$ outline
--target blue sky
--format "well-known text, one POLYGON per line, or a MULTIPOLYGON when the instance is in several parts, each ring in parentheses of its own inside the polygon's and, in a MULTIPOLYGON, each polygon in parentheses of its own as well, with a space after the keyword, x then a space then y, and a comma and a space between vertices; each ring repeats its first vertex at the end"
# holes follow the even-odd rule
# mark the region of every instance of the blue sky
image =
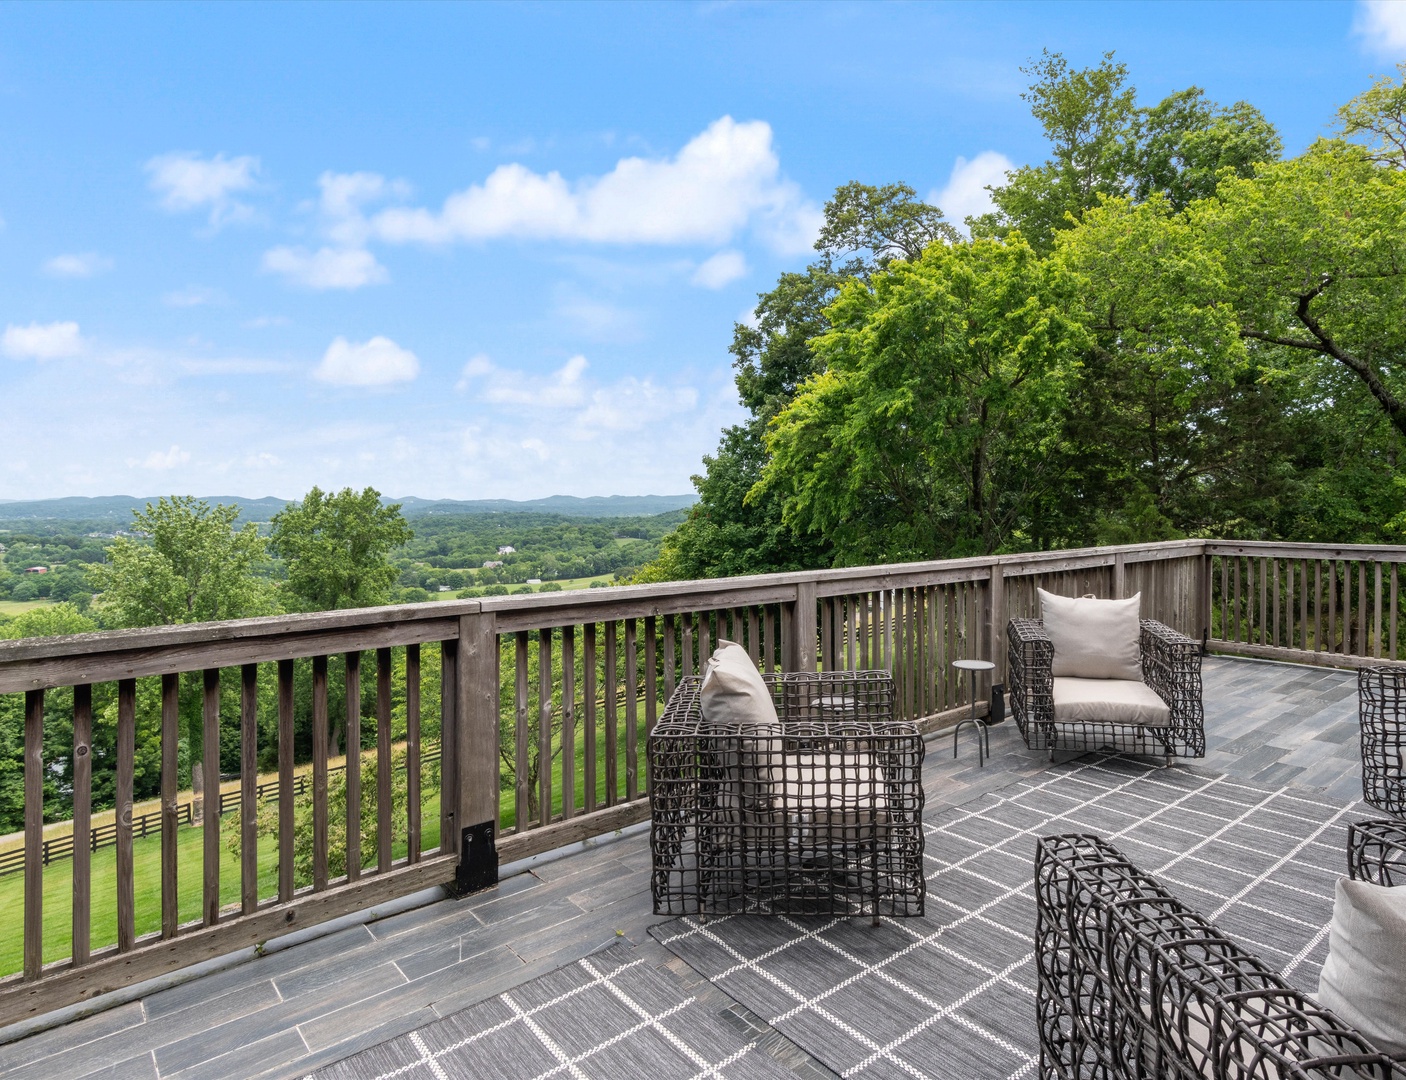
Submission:
POLYGON ((740 418, 727 350, 733 328, 782 270, 803 268, 825 198, 844 181, 907 182, 960 221, 1006 164, 1042 160, 1045 147, 1020 95, 1022 63, 1049 47, 1082 66, 1115 49, 1146 104, 1193 83, 1224 104, 1244 98, 1264 110, 1294 153, 1328 128, 1335 108, 1406 56, 1406 1, 1376 3, 785 5, 0 5, 0 396, 0 498, 177 493, 298 496, 310 486, 374 485, 387 494, 463 498, 681 493, 724 427, 740 418))

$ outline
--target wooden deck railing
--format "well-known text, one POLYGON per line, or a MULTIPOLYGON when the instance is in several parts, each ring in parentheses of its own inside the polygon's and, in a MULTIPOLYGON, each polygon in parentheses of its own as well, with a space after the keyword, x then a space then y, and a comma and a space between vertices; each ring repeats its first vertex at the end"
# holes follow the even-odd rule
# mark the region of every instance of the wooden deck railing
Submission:
MULTIPOLYGON (((0 693, 25 695, 25 844, 22 970, 0 980, 0 1023, 7 1023, 451 879, 465 828, 493 822, 499 859, 516 859, 643 820, 648 814, 644 740, 680 679, 699 670, 720 637, 741 642, 765 670, 887 668, 897 677, 901 714, 936 727, 970 706, 950 661, 973 656, 992 659, 1003 678, 1005 620, 1038 613, 1036 586, 1070 595, 1144 595, 1143 612, 1229 652, 1331 657, 1334 663, 1396 653, 1396 565, 1406 550, 1209 543, 1200 540, 447 602, 0 643, 0 693), (69 903, 44 900, 44 784, 55 768, 70 778, 73 830, 83 836, 91 825, 94 701, 115 719, 117 828, 114 888, 97 895, 90 847, 73 850, 69 903), (207 799, 195 830, 177 819, 183 726, 198 725, 205 747, 238 748, 242 807, 256 805, 259 758, 278 760, 276 812, 230 815, 222 834, 218 799, 207 799), (138 730, 150 732, 146 756, 158 758, 162 815, 159 850, 134 847, 132 814, 138 730), (368 745, 365 791, 360 755, 349 754, 345 778, 330 775, 334 711, 350 747, 368 745), (1320 566, 1355 565, 1356 594, 1320 566), (311 791, 299 794, 293 767, 311 762, 311 791), (73 736, 57 749, 43 737, 50 722, 73 736), (1313 599, 1286 583, 1313 578, 1313 599), (116 912, 110 940, 93 928, 116 912), (438 756, 424 752, 437 735, 438 756)), ((219 790, 219 754, 205 753, 205 791, 219 790)))

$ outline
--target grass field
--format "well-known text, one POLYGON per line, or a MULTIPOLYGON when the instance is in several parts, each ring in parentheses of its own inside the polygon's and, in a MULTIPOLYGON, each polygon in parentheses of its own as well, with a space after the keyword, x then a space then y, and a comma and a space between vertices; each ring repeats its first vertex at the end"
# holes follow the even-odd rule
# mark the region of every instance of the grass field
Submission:
MULTIPOLYGON (((45 963, 71 956, 72 860, 65 859, 53 862, 44 870, 44 929, 43 956, 45 963)), ((160 930, 160 837, 153 835, 133 841, 136 932, 138 936, 160 930)), ((116 887, 115 848, 105 848, 91 855, 91 949, 96 950, 116 942, 116 887)), ((177 887, 181 923, 200 918, 203 898, 203 828, 183 827, 178 830, 177 887)), ((0 876, 0 977, 22 970, 23 963, 23 873, 0 876)), ((276 842, 271 837, 258 841, 259 893, 260 900, 277 895, 277 857, 276 842)), ((222 905, 238 904, 241 890, 239 860, 221 843, 220 890, 222 905)), ((439 793, 426 791, 422 806, 422 850, 434 851, 439 845, 439 793)), ((605 805, 605 730, 603 724, 597 728, 597 806, 605 805)), ((575 784, 577 807, 584 805, 584 731, 576 731, 575 784)), ((500 828, 506 832, 515 825, 514 791, 504 788, 500 798, 500 828)), ((625 730, 621 721, 617 757, 618 798, 626 794, 625 730)), ((645 731, 643 721, 638 726, 639 782, 642 789, 645 783, 645 731)), ((405 821, 396 821, 395 859, 406 856, 405 821)), ((553 767, 553 814, 561 810, 561 769, 553 767)), ((374 850, 366 852, 374 867, 374 850)))
POLYGON ((45 600, 22 601, 0 600, 0 616, 15 616, 31 610, 49 605, 52 601, 45 600))

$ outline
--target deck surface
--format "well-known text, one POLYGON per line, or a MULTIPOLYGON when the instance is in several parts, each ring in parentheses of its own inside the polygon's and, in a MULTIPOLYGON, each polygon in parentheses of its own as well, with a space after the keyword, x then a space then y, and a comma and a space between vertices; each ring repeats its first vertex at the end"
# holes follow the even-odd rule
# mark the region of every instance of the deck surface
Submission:
MULTIPOLYGON (((646 928, 662 920, 650 914, 648 832, 636 832, 510 878, 480 895, 439 903, 332 934, 0 1047, 0 1073, 11 1080, 38 1078, 292 1078, 484 1000, 623 938, 653 950, 646 928)), ((1319 789, 1344 800, 1361 793, 1355 672, 1207 656, 1204 666, 1207 754, 1200 766, 1265 784, 1319 789)), ((1025 748, 1012 722, 991 729, 991 759, 978 768, 974 738, 968 728, 955 761, 950 734, 929 741, 923 781, 929 810, 958 804, 1046 769, 1048 757, 1025 748)), ((678 962, 661 950, 658 962, 686 980, 678 962)), ((799 1057, 792 1066, 799 1076, 816 1076, 818 1071, 799 1057)))

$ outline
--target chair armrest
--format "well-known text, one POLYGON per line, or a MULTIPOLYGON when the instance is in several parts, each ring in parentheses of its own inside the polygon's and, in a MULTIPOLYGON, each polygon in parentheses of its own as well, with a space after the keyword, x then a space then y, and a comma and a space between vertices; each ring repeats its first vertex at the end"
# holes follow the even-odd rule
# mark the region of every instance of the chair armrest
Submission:
POLYGON ((1011 711, 1023 734, 1028 721, 1049 722, 1053 720, 1053 677, 1052 673, 1053 645, 1040 619, 1011 619, 1008 624, 1008 676, 1011 711))
POLYGON ((1202 701, 1202 650, 1199 642, 1155 620, 1140 620, 1141 664, 1144 682, 1156 692, 1170 708, 1172 726, 1178 728, 1194 727, 1200 730, 1204 716, 1202 701))
POLYGON ((1406 821, 1384 819, 1351 823, 1349 827, 1347 854, 1349 876, 1354 880, 1366 881, 1389 886, 1406 886, 1406 821))

